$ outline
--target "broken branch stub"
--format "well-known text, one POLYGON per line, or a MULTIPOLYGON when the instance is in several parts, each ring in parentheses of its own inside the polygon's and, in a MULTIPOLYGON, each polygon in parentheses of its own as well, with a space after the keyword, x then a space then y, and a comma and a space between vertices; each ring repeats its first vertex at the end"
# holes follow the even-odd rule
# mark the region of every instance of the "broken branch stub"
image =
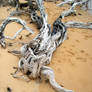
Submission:
POLYGON ((15 37, 5 37, 12 40, 15 39, 18 34, 25 29, 31 33, 33 34, 32 28, 31 30, 26 24, 25 21, 22 20, 18 18, 12 17, 13 18, 8 17, 8 18, 4 20, 0 27, 0 42, 3 48, 4 46, 5 48, 5 39, 4 30, 7 25, 8 24, 12 22, 15 22, 20 24, 24 27, 18 31, 14 36, 15 37))

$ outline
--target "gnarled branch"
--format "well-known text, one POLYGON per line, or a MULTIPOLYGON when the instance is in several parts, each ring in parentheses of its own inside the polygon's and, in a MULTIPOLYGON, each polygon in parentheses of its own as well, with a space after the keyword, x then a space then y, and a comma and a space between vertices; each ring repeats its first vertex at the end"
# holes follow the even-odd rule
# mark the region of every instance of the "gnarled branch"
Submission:
MULTIPOLYGON (((5 38, 4 34, 4 30, 7 25, 8 24, 12 22, 15 22, 20 24, 24 27, 18 31, 13 37, 5 37, 12 40, 15 39, 18 34, 25 29, 31 33, 33 34, 32 28, 31 30, 26 24, 25 21, 22 20, 18 18, 12 17, 13 18, 8 17, 8 18, 4 20, 0 27, 0 40, 2 40, 3 39, 3 41, 1 41, 1 45, 2 44, 4 40, 3 37, 4 39, 5 38)), ((2 46, 4 46, 3 44, 2 46)))
POLYGON ((92 31, 92 22, 88 22, 86 23, 74 21, 70 21, 63 24, 67 25, 65 26, 69 28, 69 27, 74 28, 78 28, 91 29, 92 31))
MULTIPOLYGON (((71 2, 69 1, 74 2, 71 8, 68 10, 63 12, 61 15, 63 18, 70 15, 75 13, 76 12, 75 7, 81 5, 86 4, 84 3, 88 2, 88 0, 77 2, 75 0, 75 3, 73 0, 69 0, 65 3, 71 2)), ((57 6, 63 5, 61 4, 57 6)))

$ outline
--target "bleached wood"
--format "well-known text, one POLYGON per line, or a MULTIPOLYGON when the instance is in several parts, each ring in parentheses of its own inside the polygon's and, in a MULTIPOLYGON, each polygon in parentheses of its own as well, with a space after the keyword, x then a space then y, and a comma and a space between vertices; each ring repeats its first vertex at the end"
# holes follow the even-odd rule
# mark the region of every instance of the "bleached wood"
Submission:
POLYGON ((65 26, 69 28, 69 27, 74 28, 78 28, 91 29, 92 31, 92 22, 88 22, 86 23, 74 21, 70 21, 63 24, 67 25, 65 26))
POLYGON ((74 0, 66 0, 56 5, 57 6, 61 7, 62 6, 65 4, 66 4, 76 1, 74 0))
MULTIPOLYGON (((66 28, 64 24, 62 23, 60 18, 56 19, 56 20, 53 24, 53 30, 51 33, 51 27, 48 23, 47 18, 47 14, 45 12, 45 8, 44 8, 42 0, 36 0, 37 4, 39 8, 43 23, 42 28, 40 30, 39 34, 31 41, 27 44, 23 45, 20 50, 20 52, 22 56, 20 60, 19 59, 18 69, 28 76, 30 78, 38 78, 40 75, 41 79, 44 75, 46 79, 48 79, 53 88, 58 92, 73 92, 70 90, 66 90, 68 89, 63 88, 56 82, 54 77, 54 73, 51 68, 45 66, 49 64, 50 64, 52 56, 53 53, 60 44, 66 39, 67 35, 66 28)), ((16 73, 13 75, 17 77, 16 73)), ((23 78, 22 76, 21 78, 23 78)))
POLYGON ((41 69, 41 76, 45 78, 43 79, 48 79, 53 88, 58 92, 74 92, 72 90, 68 90, 62 87, 56 82, 53 70, 49 67, 45 66, 44 65, 41 69))
MULTIPOLYGON (((75 0, 76 1, 70 0, 69 0, 64 3, 73 2, 74 2, 70 9, 68 9, 68 10, 61 13, 62 18, 63 18, 72 14, 75 14, 76 10, 75 9, 76 6, 84 5, 88 0, 86 0, 78 2, 75 0)), ((62 5, 62 3, 59 5, 58 6, 62 5)))
POLYGON ((32 28, 31 30, 26 24, 25 21, 22 20, 18 18, 12 17, 8 17, 8 18, 4 20, 0 27, 0 43, 4 45, 1 46, 5 47, 6 46, 2 43, 4 42, 5 43, 4 39, 7 38, 7 39, 11 39, 12 40, 16 38, 18 34, 24 30, 24 29, 28 31, 33 34, 32 28), (18 31, 16 32, 18 33, 14 33, 16 34, 12 37, 10 37, 6 36, 5 38, 4 31, 5 27, 6 29, 7 24, 12 23, 10 22, 14 22, 18 23, 24 27, 22 28, 18 31))

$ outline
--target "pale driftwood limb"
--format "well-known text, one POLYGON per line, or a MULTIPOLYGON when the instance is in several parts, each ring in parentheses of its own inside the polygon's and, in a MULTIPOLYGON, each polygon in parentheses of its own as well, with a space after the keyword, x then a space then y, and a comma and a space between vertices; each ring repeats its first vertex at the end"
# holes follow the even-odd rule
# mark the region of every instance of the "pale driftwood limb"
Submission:
POLYGON ((65 40, 66 36, 66 28, 62 22, 61 24, 61 19, 58 19, 54 22, 53 27, 53 32, 51 33, 48 32, 48 29, 46 33, 45 31, 44 33, 44 30, 46 31, 46 29, 42 30, 34 40, 33 38, 33 42, 32 40, 27 46, 27 44, 22 47, 20 51, 22 56, 22 57, 19 62, 18 66, 23 73, 26 74, 27 74, 28 77, 33 78, 37 78, 37 77, 45 74, 45 71, 46 71, 46 76, 50 76, 46 78, 49 79, 50 83, 54 89, 58 92, 73 92, 70 90, 66 90, 68 89, 63 88, 58 84, 57 83, 54 78, 53 73, 50 69, 49 72, 48 71, 48 67, 47 70, 45 70, 44 70, 43 66, 46 65, 47 65, 51 62, 51 58, 53 53, 56 49, 56 47, 57 47, 65 40), (43 44, 43 40, 47 42, 45 42, 43 44), (47 72, 49 73, 48 75, 47 72), (44 47, 41 47, 42 46, 44 47))
POLYGON ((13 73, 11 73, 11 74, 13 78, 22 79, 26 81, 27 82, 31 81, 30 80, 28 77, 23 75, 24 74, 20 75, 16 75, 21 71, 20 68, 16 67, 14 67, 12 68, 17 70, 13 73))
POLYGON ((10 13, 9 17, 16 16, 14 15, 26 14, 30 15, 29 11, 19 10, 18 11, 14 11, 11 13, 10 13))
POLYGON ((76 11, 75 8, 77 6, 85 4, 88 0, 84 0, 86 1, 74 2, 74 3, 70 9, 66 11, 65 11, 61 14, 62 18, 63 18, 72 14, 75 14, 76 11))
POLYGON ((16 50, 10 50, 12 51, 8 50, 8 53, 11 53, 16 56, 21 56, 21 52, 16 50))
POLYGON ((28 27, 27 27, 26 23, 22 20, 21 19, 12 17, 13 18, 7 17, 9 18, 5 19, 3 23, 1 24, 0 29, 0 41, 2 42, 0 42, 4 48, 6 46, 2 43, 4 42, 5 44, 4 38, 5 38, 4 34, 4 30, 7 25, 8 24, 12 22, 15 22, 20 24, 24 27, 18 31, 14 36, 15 37, 10 38, 12 37, 5 37, 12 40, 15 39, 18 34, 25 29, 31 33, 33 33, 32 29, 31 29, 28 27), (2 39, 3 39, 3 40, 2 41, 2 39))
POLYGON ((3 48, 6 48, 6 44, 4 35, 1 33, 0 34, 0 43, 3 48))
POLYGON ((30 82, 30 80, 27 76, 21 75, 14 75, 13 73, 12 77, 15 78, 25 80, 26 82, 30 82))
POLYGON ((76 1, 74 0, 67 0, 65 1, 60 3, 55 6, 57 6, 61 7, 62 6, 65 4, 70 3, 76 1))
POLYGON ((57 0, 43 0, 47 2, 52 2, 57 3, 55 2, 59 0, 57 0))
POLYGON ((37 24, 37 28, 40 29, 42 27, 43 23, 42 17, 38 16, 36 12, 36 11, 33 10, 30 15, 31 15, 31 17, 32 21, 30 21, 36 24, 37 24))
POLYGON ((53 88, 58 92, 74 92, 72 90, 68 90, 62 87, 56 82, 53 70, 49 67, 45 66, 44 65, 41 69, 41 77, 45 79, 48 79, 53 88))
POLYGON ((55 6, 59 6, 60 7, 64 5, 65 4, 72 3, 76 4, 74 3, 80 3, 80 5, 83 4, 88 3, 89 0, 65 0, 65 1, 58 4, 55 6))
POLYGON ((61 17, 62 15, 62 18, 66 17, 72 14, 75 14, 76 10, 73 10, 69 9, 69 10, 62 12, 61 17))
POLYGON ((82 22, 70 21, 63 24, 67 25, 65 26, 69 28, 71 27, 72 28, 78 28, 91 29, 92 31, 92 22, 84 23, 82 22))
POLYGON ((31 30, 28 26, 27 28, 25 21, 21 20, 22 19, 11 17, 13 18, 7 17, 9 18, 5 19, 3 23, 1 24, 0 29, 0 33, 2 33, 2 35, 7 24, 12 23, 10 22, 15 22, 21 24, 23 27, 25 29, 31 33, 33 33, 32 28, 31 30))

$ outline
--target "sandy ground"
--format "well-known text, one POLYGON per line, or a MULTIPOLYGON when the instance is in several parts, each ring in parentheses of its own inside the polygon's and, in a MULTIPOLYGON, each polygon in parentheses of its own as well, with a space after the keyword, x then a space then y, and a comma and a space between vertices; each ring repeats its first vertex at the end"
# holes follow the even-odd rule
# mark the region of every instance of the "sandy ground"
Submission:
MULTIPOLYGON (((68 31, 68 39, 61 45, 60 45, 54 53, 53 55, 51 64, 48 66, 52 67, 55 73, 55 77, 58 83, 64 85, 65 88, 74 90, 74 92, 92 92, 92 30, 83 29, 69 28, 68 31)), ((24 30, 14 41, 9 40, 5 41, 8 43, 11 42, 15 43, 14 45, 9 47, 8 45, 6 49, 4 49, 0 47, 0 92, 7 92, 7 87, 10 87, 12 90, 12 92, 55 92, 48 82, 38 82, 38 80, 30 80, 30 82, 26 82, 23 80, 19 79, 15 79, 9 74, 14 72, 13 66, 17 66, 19 58, 7 52, 7 50, 19 49, 21 45, 16 42, 29 42, 32 38, 36 36, 39 31, 37 30, 35 25, 33 24, 29 24, 30 19, 28 16, 23 16, 19 17, 24 20, 28 23, 28 26, 32 28, 33 29, 35 33, 34 34, 29 36, 30 37, 26 37, 26 34, 28 34, 28 32, 24 30), (22 40, 19 39, 19 38, 22 34, 22 40)), ((48 20, 50 24, 52 24, 62 11, 69 8, 68 4, 61 8, 60 7, 56 7, 54 3, 45 3, 46 9, 48 16, 48 20)), ((77 16, 70 16, 64 19, 63 22, 70 21, 68 20, 73 20, 85 22, 92 22, 92 16, 90 15, 85 11, 84 11, 77 9, 77 16), (82 14, 83 15, 78 15, 78 13, 82 14)), ((10 36, 14 35, 15 32, 18 32, 16 31, 22 27, 18 24, 14 23, 9 23, 11 24, 8 24, 5 30, 6 35, 10 35, 10 36)), ((2 8, 1 6, 0 11, 0 24, 3 19, 5 19, 9 14, 10 13, 6 11, 8 7, 7 7, 2 8)))

